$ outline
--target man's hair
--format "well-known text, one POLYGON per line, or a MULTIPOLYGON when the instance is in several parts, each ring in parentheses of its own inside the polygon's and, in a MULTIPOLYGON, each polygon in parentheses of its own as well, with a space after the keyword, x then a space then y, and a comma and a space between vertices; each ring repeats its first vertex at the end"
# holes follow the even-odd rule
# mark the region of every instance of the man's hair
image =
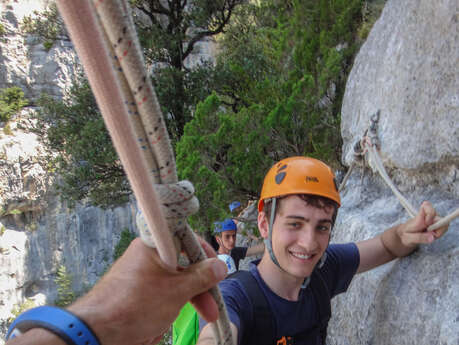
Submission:
MULTIPOLYGON (((306 204, 316 208, 322 209, 326 209, 333 208, 332 222, 332 226, 334 225, 337 215, 339 205, 334 201, 330 199, 320 196, 308 194, 292 194, 301 198, 306 204)), ((265 200, 264 204, 263 211, 269 219, 271 215, 272 200, 265 200)), ((286 196, 277 197, 276 213, 275 216, 277 215, 280 209, 281 201, 289 195, 284 195, 286 196)))

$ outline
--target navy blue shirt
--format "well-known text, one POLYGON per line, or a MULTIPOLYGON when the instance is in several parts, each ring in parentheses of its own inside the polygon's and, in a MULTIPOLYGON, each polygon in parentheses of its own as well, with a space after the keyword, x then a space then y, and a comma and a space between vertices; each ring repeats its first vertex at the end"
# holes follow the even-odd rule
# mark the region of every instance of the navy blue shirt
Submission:
MULTIPOLYGON (((256 266, 259 260, 250 264, 250 271, 256 279, 267 299, 273 313, 276 325, 276 340, 285 335, 292 335, 314 327, 319 321, 319 314, 317 304, 310 287, 300 290, 298 301, 289 301, 275 294, 263 281, 256 266)), ((327 249, 327 258, 321 270, 322 275, 329 290, 329 295, 333 297, 346 291, 359 266, 360 258, 357 246, 353 243, 347 244, 332 244, 327 249)), ((250 329, 245 329, 240 320, 253 320, 253 306, 244 288, 238 280, 229 278, 222 281, 219 286, 227 308, 230 320, 238 328, 238 345, 245 331, 250 333, 250 329)))

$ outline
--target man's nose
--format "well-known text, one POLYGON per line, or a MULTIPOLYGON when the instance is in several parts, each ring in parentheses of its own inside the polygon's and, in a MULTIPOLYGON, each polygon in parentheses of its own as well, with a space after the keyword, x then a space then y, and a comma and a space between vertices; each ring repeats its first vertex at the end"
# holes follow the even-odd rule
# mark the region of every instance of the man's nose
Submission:
POLYGON ((318 245, 318 240, 316 232, 315 232, 313 227, 309 225, 306 225, 304 230, 300 232, 298 243, 300 245, 308 251, 313 251, 317 249, 318 245))

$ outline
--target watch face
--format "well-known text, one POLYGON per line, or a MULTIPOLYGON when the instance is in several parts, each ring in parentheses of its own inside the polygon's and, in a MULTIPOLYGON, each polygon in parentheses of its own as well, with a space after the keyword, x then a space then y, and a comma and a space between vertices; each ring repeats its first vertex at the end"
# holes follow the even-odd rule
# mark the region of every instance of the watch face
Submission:
POLYGON ((236 268, 235 263, 233 259, 230 255, 224 254, 220 254, 219 253, 218 258, 226 263, 228 271, 228 275, 229 274, 236 272, 236 268))

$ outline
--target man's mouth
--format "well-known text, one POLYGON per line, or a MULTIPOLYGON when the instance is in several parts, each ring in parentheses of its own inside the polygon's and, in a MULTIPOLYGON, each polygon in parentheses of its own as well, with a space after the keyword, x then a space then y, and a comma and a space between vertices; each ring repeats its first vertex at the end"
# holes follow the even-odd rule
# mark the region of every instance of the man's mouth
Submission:
POLYGON ((308 255, 304 253, 300 252, 298 252, 290 251, 290 254, 295 257, 302 260, 307 260, 313 257, 314 255, 315 254, 311 255, 308 255))

